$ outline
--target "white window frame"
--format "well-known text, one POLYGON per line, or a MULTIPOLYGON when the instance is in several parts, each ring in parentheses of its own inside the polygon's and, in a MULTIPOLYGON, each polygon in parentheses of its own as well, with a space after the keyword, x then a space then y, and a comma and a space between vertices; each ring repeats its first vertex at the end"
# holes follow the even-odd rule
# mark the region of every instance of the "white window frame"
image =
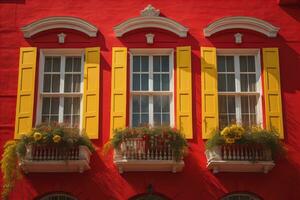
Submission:
POLYGON ((40 124, 42 120, 42 98, 45 97, 61 97, 60 99, 59 110, 59 123, 62 122, 63 118, 63 105, 64 101, 62 101, 62 97, 80 97, 80 122, 79 129, 82 129, 82 124, 83 102, 83 91, 84 69, 84 49, 68 49, 62 48, 60 49, 40 49, 39 66, 38 89, 38 93, 36 115, 36 125, 40 124), (46 56, 60 56, 61 58, 61 66, 64 69, 60 71, 60 92, 56 93, 44 93, 43 90, 44 75, 45 59, 46 56), (67 93, 63 92, 64 88, 64 76, 65 68, 65 57, 67 56, 80 56, 81 58, 81 75, 80 92, 69 92, 67 93))
MULTIPOLYGON (((172 48, 131 48, 130 50, 129 48, 130 60, 130 106, 129 110, 130 120, 130 127, 132 127, 132 111, 133 107, 132 102, 132 98, 133 94, 136 95, 146 95, 154 97, 153 96, 153 94, 169 95, 171 97, 170 100, 170 127, 174 127, 175 125, 174 106, 174 100, 175 96, 174 91, 174 49, 172 48), (161 56, 169 56, 170 78, 170 87, 169 91, 153 91, 153 56, 156 56, 154 55, 161 56), (150 70, 149 77, 150 81, 149 82, 149 91, 133 91, 132 89, 133 71, 133 56, 149 56, 149 72, 150 70)), ((153 125, 154 124, 153 117, 153 98, 149 98, 149 125, 153 125)))
POLYGON ((228 95, 233 95, 235 96, 236 108, 236 123, 241 124, 242 124, 241 103, 242 102, 236 99, 240 99, 242 98, 237 98, 237 96, 250 95, 257 95, 258 97, 257 103, 256 124, 262 126, 263 124, 262 99, 262 77, 261 66, 260 49, 217 49, 217 56, 234 56, 234 60, 235 80, 235 87, 237 92, 220 92, 218 91, 218 96, 220 95, 219 94, 228 95), (256 80, 256 92, 241 92, 240 83, 240 67, 239 56, 254 56, 255 60, 256 80))

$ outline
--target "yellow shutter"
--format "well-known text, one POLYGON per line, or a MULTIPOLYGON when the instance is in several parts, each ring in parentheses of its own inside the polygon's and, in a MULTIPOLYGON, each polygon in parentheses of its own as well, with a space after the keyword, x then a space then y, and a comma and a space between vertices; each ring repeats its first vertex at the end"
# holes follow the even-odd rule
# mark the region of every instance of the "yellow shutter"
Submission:
POLYGON ((176 96, 177 104, 177 116, 176 114, 177 124, 178 128, 184 133, 187 139, 193 139, 193 130, 192 123, 193 125, 192 114, 192 77, 191 54, 191 46, 186 46, 184 47, 177 47, 177 67, 176 71, 177 75, 177 92, 176 96))
POLYGON ((206 47, 202 47, 201 50, 201 86, 202 108, 202 139, 208 139, 212 131, 218 128, 219 119, 218 118, 218 103, 217 80, 217 73, 216 52, 216 48, 206 47))
POLYGON ((16 107, 15 130, 15 138, 19 138, 21 134, 27 133, 31 130, 33 121, 33 108, 34 102, 35 82, 36 60, 37 52, 37 48, 33 47, 25 47, 20 49, 19 67, 18 84, 17 103, 16 107))
POLYGON ((86 48, 85 51, 84 75, 84 79, 83 112, 83 127, 90 139, 97 139, 99 133, 98 129, 99 119, 99 94, 100 80, 99 82, 100 76, 100 47, 95 47, 93 48, 86 48))
POLYGON ((125 128, 126 126, 126 108, 127 80, 127 48, 123 47, 114 47, 112 50, 112 61, 111 94, 111 117, 110 121, 111 125, 110 124, 111 130, 110 137, 112 137, 113 131, 114 130, 120 128, 125 128))
POLYGON ((281 91, 280 76, 279 59, 278 48, 263 48, 263 58, 264 80, 264 90, 265 100, 266 120, 266 124, 267 128, 275 128, 279 133, 280 138, 284 138, 283 125, 282 114, 281 91))

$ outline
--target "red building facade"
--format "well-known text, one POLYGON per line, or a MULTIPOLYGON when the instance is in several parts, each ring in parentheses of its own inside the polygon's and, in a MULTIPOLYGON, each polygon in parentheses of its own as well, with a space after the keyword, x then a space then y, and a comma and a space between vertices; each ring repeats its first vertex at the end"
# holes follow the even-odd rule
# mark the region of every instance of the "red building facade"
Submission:
MULTIPOLYGON (((0 113, 1 147, 8 140, 17 136, 27 124, 22 122, 21 104, 25 103, 30 111, 32 102, 32 112, 29 116, 29 125, 33 126, 47 119, 62 122, 69 116, 70 122, 86 129, 97 150, 91 157, 90 165, 91 169, 83 173, 30 173, 18 181, 9 199, 38 199, 47 194, 59 192, 68 194, 78 199, 129 199, 146 192, 150 184, 154 192, 170 199, 220 199, 229 194, 246 193, 268 200, 300 199, 300 193, 297 189, 300 182, 299 136, 300 126, 299 86, 298 76, 300 61, 300 25, 299 2, 290 0, 280 1, 273 0, 263 1, 182 1, 178 0, 170 2, 154 1, 86 1, 82 2, 70 1, 16 1, 0 2, 0 42, 0 113), (210 84, 217 88, 216 76, 211 74, 212 67, 225 58, 226 67, 230 61, 229 56, 241 65, 241 56, 246 55, 248 64, 248 86, 253 73, 256 90, 246 90, 256 96, 254 112, 248 111, 248 119, 243 118, 245 113, 236 111, 234 117, 238 121, 251 123, 253 121, 267 127, 271 124, 276 126, 288 150, 286 157, 276 161, 275 167, 268 173, 227 172, 214 174, 206 168, 205 141, 208 137, 208 129, 229 120, 230 112, 228 106, 232 105, 228 96, 226 100, 227 109, 223 114, 225 118, 221 118, 220 91, 210 93, 210 84), (189 142, 189 154, 184 160, 185 165, 182 172, 177 173, 163 172, 126 172, 121 175, 113 162, 113 154, 103 155, 100 150, 110 137, 111 130, 118 127, 133 126, 136 120, 142 123, 144 114, 148 116, 148 123, 154 125, 158 118, 162 124, 165 120, 171 125, 183 130, 189 142), (57 85, 56 75, 63 72, 54 70, 54 63, 49 71, 45 70, 47 56, 55 62, 55 57, 59 57, 65 72, 73 79, 70 88, 77 95, 71 96, 73 107, 78 100, 78 114, 75 107, 67 114, 57 108, 57 113, 47 113, 42 110, 48 97, 45 91, 46 73, 51 81, 49 90, 59 96, 50 96, 49 104, 59 106, 69 98, 63 95, 66 91, 67 79, 57 85), (148 101, 153 103, 157 95, 157 91, 162 92, 160 98, 167 99, 168 109, 157 114, 155 110, 134 111, 134 99, 147 96, 148 101), (23 94, 18 83, 23 78, 20 70, 31 68, 31 77, 25 82, 34 86, 24 102, 21 98, 23 94), (164 71, 162 63, 160 70, 155 71, 155 59, 169 64, 168 70, 164 71), (92 95, 91 113, 84 109, 88 95, 92 95), (143 73, 143 58, 151 69, 149 73, 143 73), (135 72, 133 68, 135 60, 139 60, 141 68, 135 72), (92 87, 87 96, 84 87, 89 83, 92 87), (67 71, 67 62, 73 62, 73 70, 67 71), (81 63, 88 63, 76 69, 76 58, 81 63), (253 58, 255 72, 251 73, 250 64, 253 58), (272 106, 279 106, 280 110, 274 114, 272 106), (159 84, 155 86, 155 75, 159 75, 159 84), (139 80, 140 86, 133 84, 135 77, 139 80), (163 76, 169 76, 166 85, 163 76), (68 55, 72 55, 72 61, 68 61, 68 55), (92 77, 86 83, 86 76, 92 77), (146 7, 151 3, 154 7, 146 7), (216 81, 209 82, 211 78, 216 81)), ((237 77, 243 74, 226 70, 217 74, 225 74, 225 92, 234 87, 232 94, 235 98, 235 102, 243 103, 243 86, 230 86, 230 76, 237 77)), ((247 99, 248 109, 251 110, 251 97, 247 99)), ((239 106, 235 103, 237 111, 239 106)))

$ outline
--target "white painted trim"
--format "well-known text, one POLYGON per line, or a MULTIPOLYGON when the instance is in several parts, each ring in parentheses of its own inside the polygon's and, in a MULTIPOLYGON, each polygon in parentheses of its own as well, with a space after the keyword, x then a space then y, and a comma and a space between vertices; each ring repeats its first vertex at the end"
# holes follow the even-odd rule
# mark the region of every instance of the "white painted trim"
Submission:
POLYGON ((203 32, 205 37, 209 37, 214 34, 221 31, 231 29, 246 29, 251 30, 262 33, 263 34, 269 37, 276 37, 279 30, 279 28, 274 26, 268 22, 257 18, 252 17, 240 16, 234 16, 232 17, 225 17, 215 21, 207 26, 207 27, 203 29, 203 32))
POLYGON ((98 28, 90 23, 82 19, 74 17, 64 16, 59 16, 57 17, 47 17, 31 23, 27 25, 22 27, 21 30, 24 34, 24 38, 29 38, 34 35, 40 32, 48 30, 60 28, 77 30, 84 33, 90 37, 95 37, 97 36, 98 28))

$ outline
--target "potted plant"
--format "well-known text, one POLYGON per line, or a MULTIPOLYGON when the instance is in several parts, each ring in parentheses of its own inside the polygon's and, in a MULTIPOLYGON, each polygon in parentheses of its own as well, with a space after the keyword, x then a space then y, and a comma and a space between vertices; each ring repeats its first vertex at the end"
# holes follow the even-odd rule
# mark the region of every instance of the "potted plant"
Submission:
POLYGON ((88 137, 84 133, 80 133, 79 129, 70 127, 64 124, 52 123, 54 124, 41 124, 32 129, 32 131, 26 134, 22 135, 20 139, 7 141, 4 147, 4 152, 1 161, 1 171, 2 169, 4 184, 3 182, 2 198, 7 199, 10 192, 14 185, 16 179, 21 176, 19 165, 22 168, 23 163, 27 161, 42 161, 53 160, 51 161, 60 160, 73 160, 80 159, 81 156, 88 156, 88 160, 90 155, 80 155, 82 152, 88 154, 94 151, 94 147, 88 137), (84 148, 84 152, 80 150, 84 148))

